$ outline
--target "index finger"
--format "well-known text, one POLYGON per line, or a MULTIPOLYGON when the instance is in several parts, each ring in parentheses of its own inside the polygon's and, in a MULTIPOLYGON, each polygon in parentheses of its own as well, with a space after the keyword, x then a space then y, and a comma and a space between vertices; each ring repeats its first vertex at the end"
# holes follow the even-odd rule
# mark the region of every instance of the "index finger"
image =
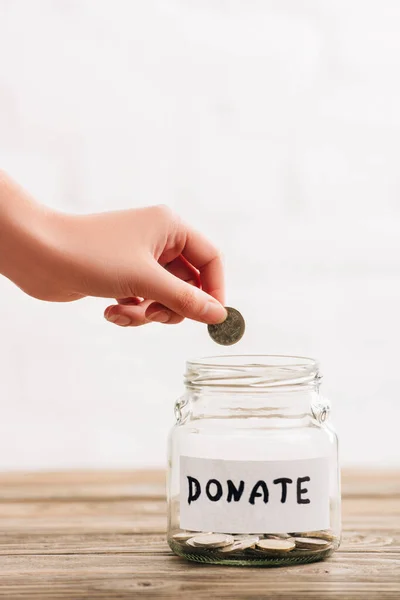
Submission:
POLYGON ((186 227, 186 241, 181 253, 200 273, 202 289, 216 299, 223 305, 225 301, 224 270, 220 252, 207 238, 197 231, 187 226, 186 227))

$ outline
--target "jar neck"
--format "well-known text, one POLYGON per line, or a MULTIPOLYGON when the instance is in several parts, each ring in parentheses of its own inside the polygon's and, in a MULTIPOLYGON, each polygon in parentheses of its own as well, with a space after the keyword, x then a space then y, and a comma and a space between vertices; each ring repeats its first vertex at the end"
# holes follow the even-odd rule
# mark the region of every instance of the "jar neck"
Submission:
POLYGON ((268 356, 249 356, 245 357, 215 357, 188 362, 185 381, 187 391, 184 402, 188 404, 188 413, 191 419, 213 418, 266 419, 271 423, 277 419, 289 419, 297 423, 314 417, 314 409, 321 404, 319 394, 320 376, 317 363, 313 360, 294 357, 268 356))
POLYGON ((319 404, 318 385, 300 387, 296 389, 280 389, 272 388, 267 391, 259 392, 255 394, 250 391, 234 391, 227 389, 212 390, 187 388, 186 398, 190 404, 191 419, 197 419, 211 417, 225 418, 259 418, 268 419, 287 418, 300 419, 313 415, 313 407, 319 404))

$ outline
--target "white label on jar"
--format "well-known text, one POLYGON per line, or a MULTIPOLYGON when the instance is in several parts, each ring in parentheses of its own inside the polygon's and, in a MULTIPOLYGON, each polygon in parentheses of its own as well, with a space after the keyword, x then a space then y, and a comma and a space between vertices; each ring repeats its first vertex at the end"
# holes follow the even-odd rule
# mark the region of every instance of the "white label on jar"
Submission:
POLYGON ((325 457, 300 460, 268 461, 240 461, 218 460, 181 456, 180 461, 180 528, 196 531, 210 531, 220 533, 279 533, 312 531, 329 528, 329 459, 325 457))

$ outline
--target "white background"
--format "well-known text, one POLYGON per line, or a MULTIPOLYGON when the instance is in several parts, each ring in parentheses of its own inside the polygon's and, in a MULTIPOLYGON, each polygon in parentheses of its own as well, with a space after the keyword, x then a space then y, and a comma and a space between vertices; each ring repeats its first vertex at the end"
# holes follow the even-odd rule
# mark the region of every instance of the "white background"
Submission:
MULTIPOLYGON (((212 238, 225 254, 229 303, 242 311, 247 321, 247 335, 234 352, 293 353, 321 358, 325 379, 325 392, 333 404, 335 423, 340 435, 342 463, 349 465, 399 466, 400 212, 400 3, 396 0, 107 0, 0 0, 0 164, 45 204, 72 212, 97 211, 165 202, 212 238)), ((4 279, 0 281, 0 468, 126 467, 164 464, 167 432, 173 421, 173 402, 181 392, 185 358, 220 352, 208 338, 205 326, 191 322, 173 328, 155 324, 138 329, 116 328, 101 318, 106 301, 86 300, 68 305, 46 304, 29 298, 4 279)))

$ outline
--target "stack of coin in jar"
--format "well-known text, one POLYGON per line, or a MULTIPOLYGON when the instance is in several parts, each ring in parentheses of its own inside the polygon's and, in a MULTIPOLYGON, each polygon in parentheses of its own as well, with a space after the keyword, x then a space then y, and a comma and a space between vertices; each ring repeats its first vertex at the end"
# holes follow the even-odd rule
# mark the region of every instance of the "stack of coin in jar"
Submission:
POLYGON ((180 531, 172 535, 171 541, 177 554, 184 556, 189 554, 196 554, 198 560, 201 556, 203 561, 207 562, 208 555, 213 563, 219 557, 222 563, 227 560, 239 562, 251 556, 252 560, 275 562, 296 562, 296 557, 301 557, 303 562, 305 554, 312 556, 312 561, 325 558, 338 546, 338 539, 328 530, 314 532, 267 534, 255 535, 238 534, 204 533, 185 531, 180 531))

